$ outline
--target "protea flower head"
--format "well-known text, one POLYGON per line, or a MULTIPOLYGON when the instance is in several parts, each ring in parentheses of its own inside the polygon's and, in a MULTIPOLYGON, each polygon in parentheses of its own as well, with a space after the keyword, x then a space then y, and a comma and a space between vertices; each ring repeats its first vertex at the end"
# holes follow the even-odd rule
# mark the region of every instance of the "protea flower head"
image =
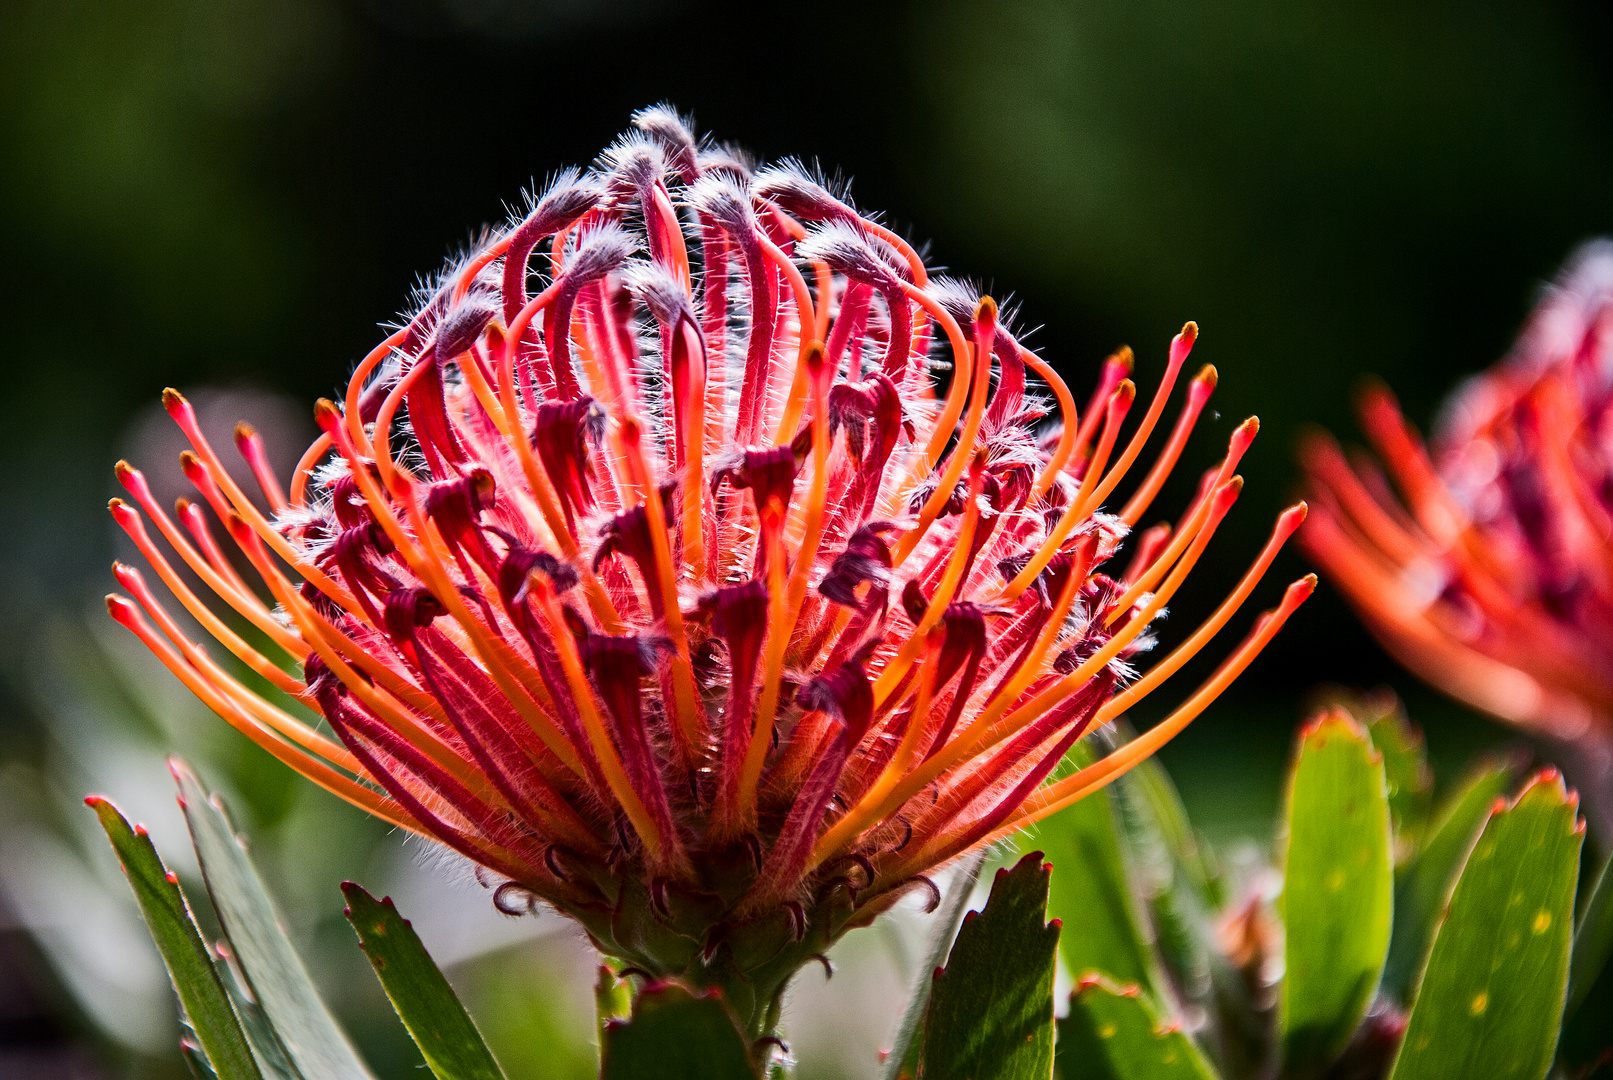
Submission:
POLYGON ((1177 461, 1217 379, 1209 366, 1190 379, 1175 427, 1123 507, 1105 510, 1157 427, 1197 335, 1191 323, 1173 340, 1156 394, 1128 439, 1119 438, 1135 397, 1129 351, 1110 358, 1083 412, 1052 367, 1022 345, 992 299, 931 272, 910 245, 794 163, 754 169, 739 155, 696 140, 671 110, 654 108, 588 172, 564 172, 520 216, 449 268, 413 314, 358 365, 343 401, 317 404, 322 432, 283 489, 249 427, 235 437, 262 491, 239 489, 178 392, 163 399, 193 444, 182 464, 201 496, 170 515, 127 463, 113 512, 175 599, 240 662, 280 692, 262 696, 186 634, 135 569, 121 565, 111 608, 207 705, 293 768, 368 812, 463 854, 499 882, 494 899, 508 911, 544 902, 578 920, 603 952, 648 975, 719 987, 754 1033, 769 1030, 784 982, 806 961, 913 890, 934 894, 931 871, 1104 785, 1183 728, 1245 668, 1314 586, 1302 579, 1165 722, 1094 766, 1056 782, 1049 778, 1073 742, 1155 690, 1231 619, 1303 516, 1302 505, 1283 514, 1267 547, 1207 622, 1143 675, 1131 666, 1242 487, 1235 467, 1258 427, 1245 421, 1176 526, 1156 525, 1137 537, 1123 572, 1113 562, 1177 461), (216 540, 210 509, 261 581, 247 581, 216 540), (158 536, 230 611, 195 595, 158 536), (1028 393, 1028 374, 1045 382, 1052 407, 1028 393))
POLYGON ((1324 435, 1305 444, 1304 460, 1318 504, 1317 521, 1305 531, 1304 549, 1322 567, 1379 640, 1409 668, 1456 698, 1533 732, 1572 742, 1613 742, 1613 456, 1613 245, 1603 242, 1582 249, 1546 293, 1509 356, 1455 393, 1428 449, 1402 416, 1389 390, 1374 386, 1361 397, 1361 423, 1390 477, 1364 456, 1351 461, 1324 435))

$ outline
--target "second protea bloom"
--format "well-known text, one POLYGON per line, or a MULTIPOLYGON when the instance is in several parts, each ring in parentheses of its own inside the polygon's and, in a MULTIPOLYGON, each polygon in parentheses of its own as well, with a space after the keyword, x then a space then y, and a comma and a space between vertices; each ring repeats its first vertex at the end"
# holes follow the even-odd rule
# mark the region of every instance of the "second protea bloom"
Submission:
POLYGON ((1319 436, 1306 445, 1305 460, 1318 501, 1318 520, 1306 530, 1305 546, 1388 649, 1414 671, 1456 697, 1516 725, 1593 750, 1586 763, 1606 775, 1608 746, 1613 746, 1613 419, 1613 246, 1604 242, 1582 249, 1543 298, 1508 358, 1472 380, 1450 400, 1430 448, 1425 448, 1386 389, 1372 388, 1361 400, 1361 421, 1399 494, 1371 460, 1348 461, 1330 440, 1319 436))
POLYGON ((482 867, 506 911, 544 902, 577 919, 602 951, 647 975, 718 987, 754 1034, 771 1030, 783 985, 803 963, 913 890, 934 894, 931 871, 1104 785, 1183 728, 1240 673, 1309 593, 1314 579, 1298 581, 1211 677, 1155 729, 1083 772, 1050 779, 1073 742, 1155 690, 1233 617, 1304 514, 1294 507, 1219 609, 1173 652, 1140 676, 1132 665, 1240 491, 1237 464, 1257 425, 1242 424, 1178 522, 1142 531, 1121 570, 1115 559, 1175 464, 1216 382, 1210 367, 1189 380, 1174 428, 1123 506, 1106 509, 1159 425, 1197 334, 1190 323, 1173 342, 1155 396, 1124 440, 1135 397, 1129 352, 1110 359, 1084 411, 1049 366, 1020 343, 992 300, 930 272, 909 244, 792 164, 760 169, 693 137, 674 113, 654 108, 588 172, 564 172, 525 214, 451 266, 417 311, 358 365, 343 401, 318 403, 321 436, 283 488, 248 427, 235 438, 262 491, 239 490, 179 393, 164 402, 193 443, 182 464, 201 496, 170 514, 128 464, 112 511, 176 600, 236 658, 233 666, 191 641, 135 569, 120 566, 112 609, 207 705, 302 774, 377 816, 453 849, 482 867), (158 537, 230 610, 197 597, 158 537), (272 683, 278 695, 249 691, 241 667, 272 683), (1030 374, 1045 382, 1051 401, 1027 393, 1030 374), (221 525, 244 563, 215 542, 221 525))

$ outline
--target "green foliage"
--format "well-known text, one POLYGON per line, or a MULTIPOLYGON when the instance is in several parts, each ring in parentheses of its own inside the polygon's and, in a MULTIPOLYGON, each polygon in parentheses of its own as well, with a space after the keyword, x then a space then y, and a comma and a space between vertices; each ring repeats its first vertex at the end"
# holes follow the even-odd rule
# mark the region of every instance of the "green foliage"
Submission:
POLYGON ((968 908, 968 904, 985 860, 985 851, 966 856, 956 872, 947 896, 936 914, 924 963, 918 970, 917 977, 901 1018, 887 1061, 886 1080, 910 1080, 916 1074, 922 1050, 924 1029, 933 983, 933 973, 943 966, 968 908))
POLYGON ((1383 968, 1390 940, 1393 875, 1390 830, 1390 810, 1383 755, 1376 751, 1366 730, 1343 711, 1333 711, 1303 728, 1288 793, 1282 910, 1285 927, 1285 978, 1280 988, 1279 1011, 1285 1059, 1293 1075, 1317 1074, 1342 1051, 1368 1008, 1383 968))
POLYGON ((258 1080, 261 1076, 176 879, 167 873, 144 828, 133 829, 108 799, 93 795, 85 801, 95 811, 125 871, 175 987, 187 1021, 195 1037, 186 1056, 193 1061, 199 1060, 219 1080, 258 1080))
POLYGON ((1045 922, 1051 869, 1039 851, 1028 854, 1013 867, 998 870, 986 908, 966 915, 944 969, 937 972, 929 1006, 920 1076, 927 1080, 1027 1080, 1048 1077, 1053 1066, 1054 1022, 1052 999, 1056 951, 1060 935, 1060 924, 1045 922))
POLYGON ((346 881, 341 888, 347 903, 346 913, 391 1002, 438 1080, 504 1080, 504 1075, 465 1010, 408 921, 399 916, 390 897, 378 902, 358 884, 346 881))
POLYGON ((743 1033, 718 995, 699 996, 676 982, 648 986, 639 994, 630 1020, 607 1025, 602 1046, 601 1080, 750 1080, 755 1074, 743 1033))
POLYGON ((1384 981, 1386 989, 1404 996, 1422 964, 1435 926, 1457 876, 1496 799, 1511 790, 1517 779, 1518 763, 1502 760, 1488 760, 1475 767, 1442 807, 1416 861, 1403 871, 1396 890, 1394 927, 1384 981))
MULTIPOLYGON (((1042 823, 1039 836, 1059 865, 1034 852, 997 872, 984 907, 968 911, 984 853, 962 863, 932 925, 931 943, 884 1068, 887 1080, 1295 1080, 1310 1077, 1541 1080, 1551 1068, 1564 1016, 1597 978, 1613 940, 1607 873, 1586 891, 1577 923, 1574 909, 1584 827, 1560 777, 1546 769, 1509 805, 1520 762, 1488 761, 1468 774, 1433 815, 1421 740, 1395 708, 1352 700, 1302 727, 1289 772, 1285 815, 1270 862, 1247 851, 1223 859, 1195 831, 1165 770, 1149 761, 1105 791, 1042 823), (1055 1023, 1053 988, 1060 955, 1078 978, 1066 1018, 1055 1023)), ((221 804, 177 761, 182 805, 224 939, 210 952, 150 842, 101 798, 90 799, 124 865, 185 1007, 184 1058, 198 1080, 359 1080, 369 1076, 324 1008, 221 804)), ((781 1080, 790 1073, 770 1038, 748 1036, 728 996, 618 968, 600 965, 594 995, 601 1080, 781 1080)), ((437 1080, 503 1080, 505 1073, 416 933, 392 905, 347 882, 348 917, 387 995, 437 1080)), ((553 1039, 554 981, 505 957, 483 957, 507 976, 497 997, 473 1001, 502 1058, 519 1074, 545 1078, 594 1074, 589 1047, 553 1039)))
POLYGON ((1498 1080, 1541 1080, 1552 1065, 1566 992, 1573 921, 1573 906, 1584 827, 1577 819, 1577 797, 1570 797, 1554 769, 1540 774, 1510 807, 1502 803, 1494 808, 1452 894, 1448 914, 1438 928, 1391 1080, 1437 1080, 1481 1075, 1498 1080))
MULTIPOLYGON (((1104 790, 1063 811, 1037 835, 1036 841, 1056 870, 1067 866, 1072 872, 1054 873, 1048 901, 1049 915, 1081 930, 1066 937, 1060 950, 1066 966, 1079 977, 1090 971, 1101 972, 1122 983, 1134 983, 1156 993, 1163 980, 1146 930, 1147 919, 1126 864, 1114 790, 1104 790)), ((1090 748, 1083 741, 1070 753, 1074 764, 1085 765, 1092 760, 1090 748)))
POLYGON ((1164 1022, 1135 986, 1120 988, 1100 976, 1084 980, 1071 995, 1069 1015, 1058 1024, 1058 1072, 1063 1079, 1088 1078, 1092 1080, 1212 1080, 1216 1075, 1195 1043, 1175 1025, 1164 1022))
POLYGON ((287 1058, 302 1080, 367 1080, 371 1076, 326 1008, 306 969, 283 929, 283 924, 246 851, 232 827, 220 801, 207 793, 185 763, 172 758, 169 765, 180 791, 180 801, 211 898, 231 951, 287 1058))

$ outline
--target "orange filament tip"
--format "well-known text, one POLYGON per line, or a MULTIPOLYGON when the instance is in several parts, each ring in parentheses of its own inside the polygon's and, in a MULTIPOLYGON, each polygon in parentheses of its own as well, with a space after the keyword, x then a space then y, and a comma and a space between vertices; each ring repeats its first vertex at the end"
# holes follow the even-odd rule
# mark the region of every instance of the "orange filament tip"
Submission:
POLYGON ((1198 386, 1202 386, 1208 389, 1212 389, 1218 384, 1218 372, 1213 364, 1205 364, 1195 376, 1193 382, 1198 386))
POLYGON ((330 398, 319 398, 315 405, 315 416, 316 422, 324 432, 335 437, 334 430, 339 423, 341 418, 340 410, 330 398))
POLYGON ((636 447, 640 442, 642 433, 640 423, 633 417, 623 417, 619 422, 620 437, 627 443, 636 447))
POLYGON ((1111 408, 1121 408, 1128 407, 1134 401, 1136 394, 1136 385, 1131 379, 1124 379, 1116 388, 1111 398, 1111 408))
POLYGON ((1184 324, 1182 329, 1177 337, 1181 341, 1190 346, 1195 342, 1199 332, 1199 329, 1195 321, 1190 320, 1184 324))
POLYGON ((1119 367, 1129 374, 1135 367, 1135 358, 1132 349, 1128 346, 1123 345, 1113 354, 1108 359, 1108 363, 1119 367))
POLYGON ((982 295, 975 309, 974 318, 977 323, 986 321, 995 322, 998 314, 998 306, 994 299, 988 295, 982 295))
POLYGON ((251 441, 259 436, 257 430, 250 424, 245 421, 238 421, 234 427, 233 436, 238 444, 251 441))
POLYGON ((819 376, 825 364, 826 353, 824 343, 814 339, 805 347, 804 358, 809 372, 815 379, 819 376))
POLYGON ((162 393, 162 400, 164 408, 172 415, 176 416, 180 413, 189 409, 189 404, 186 398, 176 389, 170 387, 164 389, 162 393))

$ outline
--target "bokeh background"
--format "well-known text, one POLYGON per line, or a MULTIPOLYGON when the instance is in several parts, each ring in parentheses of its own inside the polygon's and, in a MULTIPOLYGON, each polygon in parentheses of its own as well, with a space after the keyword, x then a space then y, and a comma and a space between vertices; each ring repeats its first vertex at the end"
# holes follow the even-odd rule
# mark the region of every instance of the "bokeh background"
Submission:
MULTIPOLYGON (((0 849, 0 1076, 178 1077, 171 999, 112 859, 78 800, 100 789, 144 821, 182 874, 193 873, 162 757, 177 748, 228 796, 332 1000, 383 1078, 410 1076, 416 1060, 342 922, 336 883, 347 876, 395 893, 460 987, 514 1077, 587 1076, 592 1058, 588 951, 554 919, 500 921, 463 870, 410 847, 273 764, 192 702, 100 614, 118 544, 104 509, 118 455, 175 478, 176 443, 155 406, 163 385, 185 388, 220 430, 249 415, 289 463, 312 429, 309 402, 340 385, 421 276, 557 166, 588 163, 640 106, 665 99, 757 155, 817 158, 943 264, 1017 298, 1034 342, 1079 389, 1118 343, 1134 345, 1145 387, 1185 318, 1204 331, 1195 357, 1219 366, 1218 420, 1203 425, 1189 453, 1209 465, 1237 420, 1262 416, 1243 501, 1175 612, 1189 626, 1240 569, 1296 487, 1293 442, 1305 423, 1351 432, 1350 391, 1367 372, 1386 377, 1421 424, 1460 377, 1503 354, 1537 290, 1578 241, 1613 230, 1613 9, 1595 2, 1216 2, 1195 0, 756 4, 660 0, 11 0, 0 6, 0 849)), ((1440 776, 1510 734, 1430 693, 1392 666, 1325 587, 1256 666, 1164 756, 1202 827, 1216 839, 1268 839, 1293 726, 1318 685, 1393 686, 1425 729, 1440 776)), ((921 929, 900 921, 847 942, 835 1000, 803 984, 793 1033, 804 1077, 871 1076, 921 929)), ((1283 580, 1305 571, 1297 556, 1284 556, 1283 580)))

